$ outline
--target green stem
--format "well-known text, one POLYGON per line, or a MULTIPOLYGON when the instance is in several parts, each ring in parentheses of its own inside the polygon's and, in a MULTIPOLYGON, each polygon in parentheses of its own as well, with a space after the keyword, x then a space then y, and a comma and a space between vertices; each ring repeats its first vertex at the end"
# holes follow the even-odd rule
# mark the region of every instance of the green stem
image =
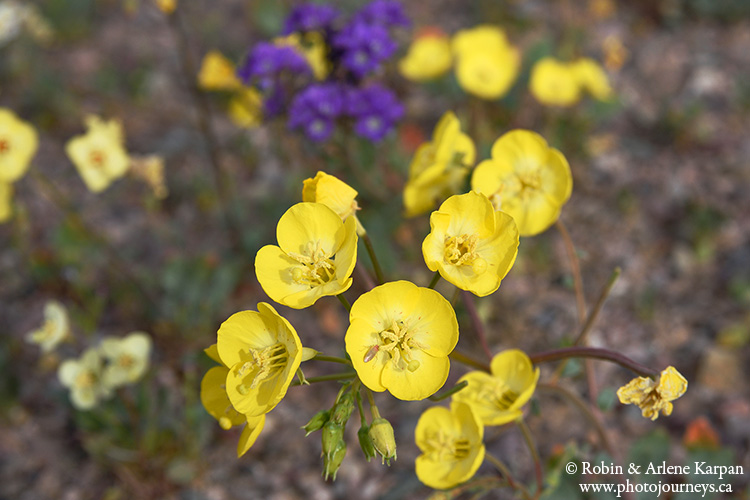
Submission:
POLYGON ((362 237, 364 244, 372 262, 376 276, 377 284, 384 284, 384 277, 382 269, 375 253, 374 247, 371 240, 370 236, 366 232, 362 237))
POLYGON ((434 289, 441 277, 439 271, 436 271, 433 276, 427 288, 434 289))
POLYGON ((369 388, 366 388, 366 394, 370 405, 371 413, 373 421, 378 418, 382 418, 375 403, 374 398, 372 392, 369 388))
POLYGON ((363 406, 361 394, 361 385, 355 392, 355 397, 360 417, 361 422, 360 427, 367 427, 367 422, 363 406))
POLYGON ((428 397, 429 400, 436 402, 441 401, 449 397, 463 389, 468 385, 468 381, 464 380, 451 388, 439 394, 434 394, 428 397))
POLYGON ((522 485, 515 481, 508 467, 501 461, 493 455, 488 452, 485 452, 485 459, 492 463, 497 468, 507 481, 509 486, 513 489, 521 492, 526 500, 531 500, 528 490, 522 485))
POLYGON ((320 361, 324 361, 350 365, 351 367, 351 363, 348 359, 340 357, 323 355, 324 354, 318 354, 311 359, 320 361))
POLYGON ((591 311, 576 340, 574 345, 584 345, 586 342, 588 334, 595 323, 602 308, 614 285, 620 276, 622 270, 618 267, 614 269, 614 270, 608 282, 602 290, 594 307, 591 311))
POLYGON ((351 306, 347 299, 344 297, 343 292, 342 294, 338 294, 337 297, 347 310, 349 312, 351 312, 351 306))
MULTIPOLYGON (((350 379, 356 376, 356 372, 344 372, 342 373, 332 374, 315 377, 307 378, 307 385, 320 382, 343 380, 350 379)), ((300 381, 295 381, 290 384, 290 386, 297 386, 301 385, 300 381)))
POLYGON ((518 419, 516 423, 523 435, 526 444, 532 456, 534 463, 537 486, 537 490, 534 498, 538 499, 542 493, 543 483, 543 474, 541 460, 536 446, 529 428, 523 420, 524 419, 518 419))
POLYGON ((606 349, 590 347, 568 347, 532 354, 530 357, 532 364, 538 364, 548 362, 552 362, 574 357, 590 358, 604 360, 616 363, 624 367, 629 369, 639 375, 654 378, 658 376, 659 372, 636 362, 625 356, 610 350, 606 349))
POLYGON ((475 359, 454 349, 449 355, 450 358, 458 362, 479 370, 481 370, 490 373, 490 366, 475 359))

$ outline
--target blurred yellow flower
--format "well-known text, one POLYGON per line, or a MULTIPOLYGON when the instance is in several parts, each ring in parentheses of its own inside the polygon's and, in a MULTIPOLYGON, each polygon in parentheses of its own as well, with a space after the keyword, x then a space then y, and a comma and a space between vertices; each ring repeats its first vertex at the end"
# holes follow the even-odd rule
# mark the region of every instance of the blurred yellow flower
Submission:
POLYGON ((422 453, 415 461, 416 474, 420 481, 431 488, 440 489, 452 488, 470 479, 480 467, 485 455, 485 447, 483 443, 484 427, 469 405, 453 401, 450 409, 443 407, 433 407, 426 410, 419 419, 415 431, 415 440, 422 453))
POLYGON ((442 387, 448 376, 450 365, 448 356, 458 342, 458 326, 455 313, 449 302, 434 290, 420 287, 406 281, 398 281, 381 285, 361 295, 353 305, 350 314, 350 325, 345 336, 346 350, 358 375, 365 386, 377 392, 388 390, 394 397, 404 400, 419 400, 429 397, 442 387))
POLYGON ((471 406, 474 412, 483 424, 487 426, 504 424, 516 420, 522 416, 521 408, 533 396, 540 373, 539 368, 534 368, 528 356, 522 351, 515 349, 503 351, 494 356, 491 362, 491 374, 481 371, 472 371, 460 378, 459 382, 467 381, 468 385, 452 397, 455 402, 462 402, 471 406))
POLYGON ((495 210, 492 204, 486 196, 475 192, 470 192, 465 194, 452 196, 441 205, 438 211, 432 213, 430 219, 431 231, 422 243, 422 251, 426 263, 431 272, 439 271, 442 277, 462 290, 467 290, 479 296, 486 296, 497 290, 501 282, 512 266, 517 256, 519 241, 519 233, 513 218, 503 212, 495 210))
POLYGON ((629 51, 624 45, 619 37, 615 35, 609 35, 603 40, 602 47, 604 54, 605 67, 611 71, 619 71, 622 67, 629 57, 629 51))
POLYGON ((130 165, 130 159, 124 145, 124 139, 121 122, 118 120, 104 121, 98 117, 90 115, 86 119, 87 131, 85 135, 77 136, 68 141, 65 148, 67 154, 78 170, 87 187, 93 192, 100 192, 107 188, 113 181, 123 176, 127 171, 130 165))
POLYGON ((67 312, 63 305, 56 301, 49 301, 45 304, 44 311, 45 320, 41 328, 35 330, 28 333, 26 337, 26 341, 39 345, 43 353, 50 353, 60 343, 70 335, 70 326, 67 312))
POLYGON ((432 30, 416 37, 410 46, 405 57, 399 61, 399 71, 407 79, 418 82, 436 79, 450 70, 453 62, 449 37, 438 31, 432 30))
POLYGON ((38 138, 36 130, 31 125, 17 117, 13 111, 5 108, 0 108, 0 182, 5 183, 14 182, 24 175, 28 168, 32 159, 38 149, 38 138))
POLYGON ((260 416, 272 410, 283 398, 301 362, 302 346, 299 337, 290 323, 276 312, 269 304, 260 302, 257 311, 244 311, 234 314, 222 324, 218 332, 217 348, 222 364, 229 368, 225 384, 228 397, 236 411, 250 417, 260 416))
POLYGON ((198 76, 198 85, 201 89, 211 91, 231 91, 238 90, 243 86, 235 73, 235 65, 218 51, 212 50, 204 56, 198 76))
POLYGON ((168 190, 165 182, 164 167, 164 160, 161 156, 155 155, 136 157, 132 156, 131 159, 130 171, 134 177, 143 181, 150 187, 155 197, 161 199, 165 198, 168 194, 168 190))
POLYGON ((550 57, 545 57, 536 62, 532 68, 529 85, 532 95, 541 103, 546 105, 566 107, 577 103, 580 99, 580 88, 579 81, 569 65, 550 57))
POLYGON ((514 218, 521 236, 532 236, 545 230, 558 219, 563 204, 569 199, 572 189, 572 177, 567 160, 557 149, 549 147, 544 138, 533 132, 525 130, 513 130, 503 135, 494 143, 491 153, 492 158, 484 161, 477 166, 471 180, 472 189, 486 195, 493 204, 496 210, 501 210, 514 218))
POLYGON ((327 48, 322 34, 317 32, 308 32, 301 36, 299 33, 293 33, 283 37, 278 37, 273 40, 275 45, 292 47, 304 57, 311 69, 316 80, 325 80, 330 70, 329 63, 327 57, 327 48))
POLYGON ((481 25, 474 28, 460 31, 454 35, 452 43, 453 52, 456 58, 456 77, 461 87, 466 91, 483 99, 492 100, 497 99, 506 94, 517 77, 520 66, 520 55, 517 49, 510 45, 504 33, 500 28, 489 25, 481 25))
POLYGON ((135 382, 143 376, 148 367, 152 342, 150 337, 145 332, 133 332, 122 338, 106 337, 100 344, 100 352, 108 362, 104 369, 102 376, 102 383, 110 388, 114 388, 135 382))
POLYGON ((243 87, 230 99, 228 110, 229 116, 233 123, 239 127, 246 128, 253 128, 257 127, 262 123, 263 117, 263 101, 262 94, 256 89, 252 87, 243 87))
POLYGON ((176 10, 177 4, 177 0, 154 0, 157 6, 163 13, 168 14, 172 14, 176 10))
POLYGON ((602 101, 608 100, 613 96, 613 92, 606 74, 601 65, 592 59, 588 58, 580 58, 571 64, 573 73, 582 89, 587 92, 596 99, 602 101))
POLYGON ((619 388, 616 394, 622 404, 636 404, 642 411, 643 417, 656 420, 661 412, 667 416, 671 415, 673 408, 672 402, 682 396, 687 390, 688 382, 674 367, 670 366, 662 371, 657 381, 646 377, 639 377, 632 380, 626 385, 619 388))
POLYGON ((0 181, 0 223, 7 222, 12 217, 13 213, 12 196, 13 198, 13 185, 10 183, 0 181))
POLYGON ((337 295, 347 290, 352 284, 351 275, 356 264, 357 244, 356 220, 351 217, 344 221, 330 208, 320 203, 301 202, 291 207, 281 218, 277 226, 277 239, 280 246, 266 245, 258 251, 255 261, 255 269, 258 280, 269 297, 278 303, 297 309, 308 307, 324 296, 337 295))
POLYGON ((75 407, 81 410, 88 410, 92 408, 102 399, 111 395, 111 389, 102 383, 101 379, 102 373, 102 359, 98 350, 94 348, 88 348, 79 359, 70 359, 63 362, 58 369, 58 377, 62 385, 69 388, 71 401, 75 407))
POLYGON ((436 203, 463 190, 462 186, 475 162, 476 151, 472 139, 460 130, 460 123, 454 112, 448 111, 442 116, 433 133, 432 141, 422 144, 416 151, 409 168, 409 178, 405 187, 403 197, 406 217, 412 217, 425 213, 433 209, 436 203))

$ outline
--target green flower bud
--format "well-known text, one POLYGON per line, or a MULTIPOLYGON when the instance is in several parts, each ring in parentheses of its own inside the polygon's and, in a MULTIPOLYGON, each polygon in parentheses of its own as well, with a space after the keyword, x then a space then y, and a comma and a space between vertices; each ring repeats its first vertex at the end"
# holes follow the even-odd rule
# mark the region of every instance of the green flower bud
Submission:
POLYGON ((346 454, 346 444, 342 439, 331 455, 324 455, 324 468, 323 475, 326 481, 331 476, 334 481, 335 481, 338 470, 346 454))
POLYGON ((341 425, 329 420, 323 427, 321 439, 322 447, 322 452, 324 456, 330 456, 335 452, 340 442, 343 441, 343 437, 344 427, 341 425))
POLYGON ((370 427, 366 425, 362 425, 358 432, 358 437, 361 448, 368 462, 376 455, 376 451, 374 447, 373 443, 369 435, 370 427))
POLYGON ((355 401, 353 392, 348 392, 342 396, 335 405, 331 414, 331 420, 339 424, 345 425, 349 418, 353 410, 355 401))
POLYGON ((329 420, 330 410, 323 410, 314 415, 311 419, 306 425, 302 427, 306 432, 306 437, 313 432, 321 429, 329 420))
POLYGON ((385 419, 380 417, 373 420, 368 434, 372 442, 377 453, 381 455, 383 463, 387 462, 390 467, 390 458, 396 459, 396 444, 394 435, 394 431, 390 423, 385 419))

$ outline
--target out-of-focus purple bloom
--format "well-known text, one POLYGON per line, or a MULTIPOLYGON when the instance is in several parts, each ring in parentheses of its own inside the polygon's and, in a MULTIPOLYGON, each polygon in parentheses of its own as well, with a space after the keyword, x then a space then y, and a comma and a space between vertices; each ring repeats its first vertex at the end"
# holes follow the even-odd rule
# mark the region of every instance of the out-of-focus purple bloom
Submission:
POLYGON ((339 15, 339 11, 333 7, 328 5, 308 4, 301 4, 293 9, 286 19, 284 25, 283 34, 287 35, 295 32, 324 31, 330 28, 339 15))
POLYGON ((264 118, 271 118, 280 115, 284 110, 286 102, 286 95, 281 86, 277 84, 271 86, 266 89, 266 94, 263 100, 263 114, 264 118))
POLYGON ((376 69, 380 64, 391 56, 397 50, 397 45, 390 36, 387 29, 379 25, 369 24, 362 22, 353 22, 348 25, 333 38, 333 45, 342 52, 342 64, 356 76, 361 78, 376 69))
POLYGON ((379 141, 393 128, 395 124, 404 114, 404 108, 392 91, 378 84, 373 84, 363 88, 351 87, 347 93, 346 113, 355 118, 354 131, 359 135, 375 142, 379 141))
POLYGON ((376 24, 389 28, 397 26, 409 27, 411 23, 409 19, 405 14, 401 3, 395 0, 374 0, 365 6, 353 17, 352 22, 362 22, 368 24, 376 24))
POLYGON ((237 69, 237 75, 244 83, 249 84, 253 77, 261 81, 261 87, 267 87, 275 78, 278 74, 285 70, 295 73, 311 73, 310 66, 301 53, 289 46, 278 46, 269 42, 260 42, 255 45, 243 64, 237 69))
POLYGON ((329 83, 315 84, 311 85, 295 96, 290 107, 288 124, 290 128, 296 128, 303 127, 308 137, 316 141, 322 141, 328 138, 332 132, 334 120, 345 111, 346 103, 345 89, 339 84, 330 82, 329 83))

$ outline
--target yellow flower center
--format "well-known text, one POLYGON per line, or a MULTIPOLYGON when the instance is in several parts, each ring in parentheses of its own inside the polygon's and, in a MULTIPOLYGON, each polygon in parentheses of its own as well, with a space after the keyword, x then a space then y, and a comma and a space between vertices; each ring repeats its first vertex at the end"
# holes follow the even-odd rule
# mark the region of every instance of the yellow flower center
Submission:
POLYGON ((9 153, 11 148, 9 139, 4 138, 0 138, 0 155, 3 155, 9 153))
POLYGON ((239 363, 233 368, 238 376, 243 378, 243 383, 239 385, 237 389, 240 394, 244 394, 257 387, 263 382, 274 378, 281 373, 282 373, 288 362, 289 355, 286 346, 280 342, 273 345, 259 349, 249 348, 247 352, 241 354, 241 358, 247 358, 239 363))
POLYGON ((96 376, 92 372, 87 370, 80 373, 76 376, 74 383, 75 386, 82 389, 86 389, 90 388, 94 386, 96 382, 96 376))
POLYGON ((102 151, 98 150, 92 150, 89 154, 90 161, 95 168, 100 169, 104 167, 106 159, 106 155, 102 151))
POLYGON ((487 263, 484 259, 480 257, 476 251, 478 239, 478 234, 469 235, 463 234, 459 236, 446 236, 444 248, 444 260, 448 263, 457 266, 471 266, 473 271, 477 274, 483 273, 487 267, 487 263))
POLYGON ((118 357, 117 362, 118 366, 124 369, 129 369, 135 365, 135 359, 132 355, 128 354, 123 354, 118 357))
POLYGON ((488 402, 500 411, 507 411, 515 402, 518 398, 519 394, 510 388, 504 383, 500 381, 494 384, 483 384, 478 394, 478 398, 488 402))
POLYGON ((333 261, 322 247, 320 241, 308 242, 302 254, 292 252, 287 255, 302 264, 296 267, 292 270, 292 278, 295 283, 309 286, 311 288, 323 285, 335 279, 335 265, 333 261))
POLYGON ((471 445, 468 439, 452 435, 442 429, 440 429, 427 439, 426 444, 428 450, 426 454, 430 455, 434 460, 439 462, 452 461, 459 461, 469 457, 471 450, 471 445))
POLYGON ((538 170, 534 169, 526 172, 519 173, 517 174, 518 180, 520 184, 520 190, 522 195, 527 191, 532 191, 541 189, 541 177, 538 170))
POLYGON ((365 362, 371 361, 379 351, 387 352, 395 366, 401 369, 406 369, 412 372, 416 371, 420 366, 420 362, 412 357, 412 349, 419 349, 424 350, 428 348, 413 338, 415 333, 413 329, 410 330, 407 323, 401 320, 393 320, 391 326, 387 329, 380 332, 380 343, 373 346, 368 351, 365 356, 365 362))

